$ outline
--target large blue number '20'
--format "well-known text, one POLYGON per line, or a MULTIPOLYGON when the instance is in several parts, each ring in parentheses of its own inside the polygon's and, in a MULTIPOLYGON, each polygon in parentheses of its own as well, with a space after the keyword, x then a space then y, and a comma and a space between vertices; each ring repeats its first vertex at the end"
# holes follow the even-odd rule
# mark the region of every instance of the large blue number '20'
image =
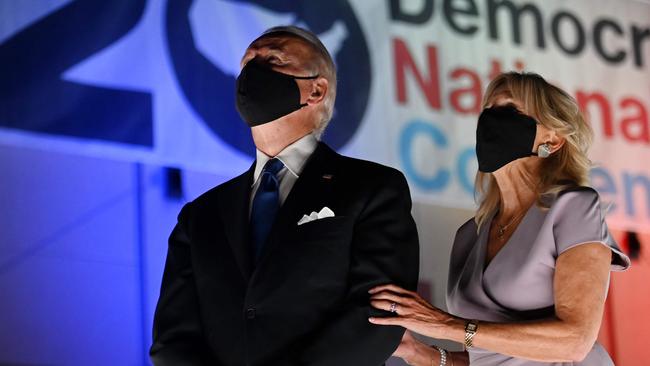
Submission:
POLYGON ((79 0, 71 3, 52 13, 16 34, 0 46, 0 126, 37 132, 87 138, 146 146, 153 146, 153 126, 150 95, 146 93, 84 85, 63 80, 61 76, 63 72, 124 36, 139 22, 144 10, 146 0, 117 0, 105 1, 79 0))

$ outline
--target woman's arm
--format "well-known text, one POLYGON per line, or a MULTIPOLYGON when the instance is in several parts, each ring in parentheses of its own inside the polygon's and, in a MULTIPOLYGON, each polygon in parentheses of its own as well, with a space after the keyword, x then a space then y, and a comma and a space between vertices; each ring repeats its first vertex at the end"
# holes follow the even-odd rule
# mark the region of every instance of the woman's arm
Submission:
MULTIPOLYGON (((609 281, 609 274, 612 254, 610 249, 601 243, 589 243, 574 247, 561 254, 556 261, 554 281, 555 317, 544 320, 518 323, 498 323, 480 322, 478 331, 473 339, 473 346, 516 357, 545 362, 569 362, 582 360, 592 348, 599 330, 609 281)), ((466 320, 455 317, 432 306, 416 294, 391 285, 377 287, 372 290, 371 305, 389 311, 393 302, 397 304, 397 316, 385 318, 370 318, 374 324, 399 325, 413 331, 430 337, 453 340, 464 344, 466 320)), ((519 296, 527 296, 524 292, 519 296)))
MULTIPOLYGON (((440 365, 441 357, 441 353, 435 346, 431 346, 413 337, 410 331, 406 331, 399 346, 393 356, 401 358, 410 366, 436 366, 440 365)), ((446 351, 446 365, 451 366, 465 366, 469 365, 469 360, 467 352, 452 352, 446 351)))
MULTIPOLYGON (((416 342, 420 343, 411 358, 402 358, 409 366, 436 366, 440 365, 440 353, 436 348, 425 344, 419 341, 416 342)), ((469 366, 469 360, 467 352, 447 352, 446 366, 469 366)))

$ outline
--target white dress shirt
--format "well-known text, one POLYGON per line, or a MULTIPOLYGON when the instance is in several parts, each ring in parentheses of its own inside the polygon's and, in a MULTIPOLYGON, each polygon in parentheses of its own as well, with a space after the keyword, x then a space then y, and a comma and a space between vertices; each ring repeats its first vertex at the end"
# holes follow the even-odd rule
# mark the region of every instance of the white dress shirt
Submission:
MULTIPOLYGON (((275 158, 279 159, 285 166, 278 172, 277 177, 279 181, 279 200, 280 206, 284 203, 292 188, 302 172, 305 164, 318 145, 318 141, 313 134, 308 134, 288 146, 279 153, 275 158)), ((249 205, 249 216, 252 209, 252 204, 257 190, 260 184, 260 177, 265 164, 273 158, 258 150, 256 152, 256 163, 249 205)))

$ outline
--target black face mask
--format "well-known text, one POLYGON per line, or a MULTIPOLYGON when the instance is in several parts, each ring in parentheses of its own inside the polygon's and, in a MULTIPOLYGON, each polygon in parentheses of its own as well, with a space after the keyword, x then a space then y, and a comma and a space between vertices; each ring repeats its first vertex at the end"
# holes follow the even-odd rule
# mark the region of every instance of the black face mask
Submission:
POLYGON ((308 105, 300 102, 300 91, 296 79, 315 79, 319 75, 302 77, 290 75, 275 71, 252 60, 245 65, 237 79, 236 94, 236 107, 243 120, 251 127, 263 124, 277 119, 308 105))
POLYGON ((479 117, 476 134, 476 151, 480 172, 490 173, 517 159, 532 156, 538 154, 532 152, 536 134, 536 120, 520 112, 514 106, 501 106, 484 109, 479 117))

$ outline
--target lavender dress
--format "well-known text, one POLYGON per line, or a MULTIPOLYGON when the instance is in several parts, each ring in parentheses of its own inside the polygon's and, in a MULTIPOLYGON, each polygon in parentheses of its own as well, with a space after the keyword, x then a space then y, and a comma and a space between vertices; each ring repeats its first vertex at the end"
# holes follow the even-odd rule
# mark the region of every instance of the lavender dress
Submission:
MULTIPOLYGON (((473 219, 461 226, 457 232, 452 250, 447 295, 447 305, 450 313, 464 318, 495 322, 513 322, 547 318, 554 314, 553 280, 556 260, 564 251, 584 243, 599 242, 609 247, 613 252, 611 269, 615 271, 626 270, 630 264, 629 258, 620 251, 608 231, 600 205, 598 194, 591 188, 581 188, 560 194, 552 203, 549 210, 544 211, 534 205, 529 209, 509 240, 485 268, 487 238, 492 217, 487 220, 479 232, 473 219)), ((473 347, 469 351, 471 365, 547 365, 551 364, 516 358, 473 347)), ((611 358, 600 344, 596 343, 584 361, 577 363, 556 363, 553 365, 613 365, 611 358)))

